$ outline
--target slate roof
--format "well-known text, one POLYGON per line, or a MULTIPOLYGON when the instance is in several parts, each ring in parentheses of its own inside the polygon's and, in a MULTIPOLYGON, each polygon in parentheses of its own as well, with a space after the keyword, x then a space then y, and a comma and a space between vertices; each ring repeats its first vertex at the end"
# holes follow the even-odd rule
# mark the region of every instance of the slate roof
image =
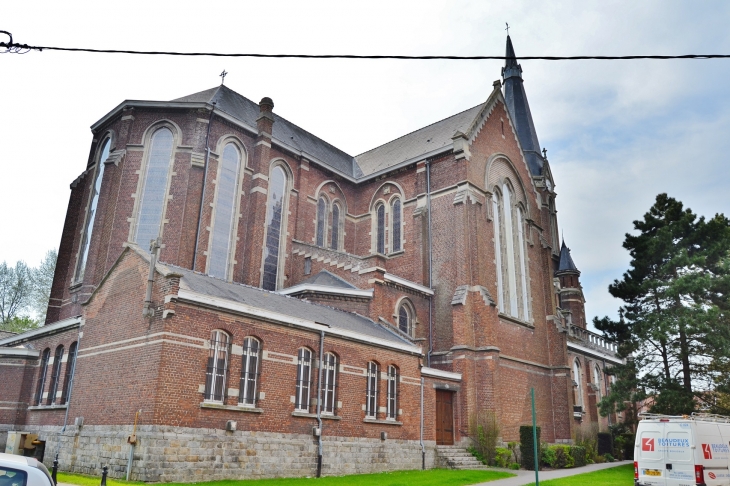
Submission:
MULTIPOLYGON (((273 137, 294 148, 302 151, 316 158, 327 165, 353 178, 357 178, 362 175, 358 168, 354 158, 348 154, 274 113, 273 137)), ((193 102, 216 103, 216 109, 222 111, 255 128, 257 124, 256 120, 259 115, 259 105, 223 85, 210 89, 179 98, 171 101, 178 102, 193 102)))
POLYGON ((345 289, 359 289, 350 283, 326 270, 321 270, 320 272, 301 282, 296 285, 304 285, 309 284, 345 289))
POLYGON ((580 273, 575 264, 570 254, 570 250, 563 241, 561 248, 560 255, 559 264, 557 272, 571 272, 580 273))
MULTIPOLYGON (((522 70, 516 59, 507 59, 503 68, 504 84, 504 96, 506 105, 515 128, 529 168, 532 175, 542 175, 544 160, 541 150, 522 79, 522 70)), ((509 35, 507 38, 506 57, 516 57, 509 35)))
MULTIPOLYGON (((364 335, 389 341, 402 345, 413 345, 413 343, 366 317, 319 304, 309 302, 271 292, 241 284, 229 282, 179 267, 161 263, 160 264, 174 273, 181 275, 180 287, 197 293, 241 303, 254 307, 312 321, 332 327, 364 335)), ((139 253, 143 258, 146 256, 139 253)))
POLYGON ((356 156, 356 160, 365 177, 389 167, 433 151, 451 144, 453 135, 458 131, 466 134, 484 105, 484 103, 400 137, 392 141, 356 156))

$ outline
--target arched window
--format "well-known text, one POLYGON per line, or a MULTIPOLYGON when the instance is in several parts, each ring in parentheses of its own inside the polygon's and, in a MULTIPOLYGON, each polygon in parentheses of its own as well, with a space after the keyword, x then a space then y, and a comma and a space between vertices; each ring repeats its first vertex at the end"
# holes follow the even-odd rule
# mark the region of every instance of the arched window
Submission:
POLYGON ((90 201, 78 259, 76 273, 76 281, 79 282, 83 280, 93 229, 103 177, 105 164, 110 152, 110 138, 106 138, 103 143, 99 158, 98 159, 95 180, 91 190, 91 201, 90 201))
POLYGON ((238 203, 238 186, 241 157, 239 151, 234 144, 230 143, 225 146, 222 157, 216 187, 216 197, 214 217, 211 234, 211 243, 209 253, 209 275, 223 279, 228 279, 229 265, 234 246, 234 224, 238 203))
POLYGON ((66 368, 64 380, 62 399, 61 403, 64 404, 68 403, 70 395, 73 377, 75 373, 75 368, 78 346, 78 342, 73 342, 69 349, 66 368))
POLYGON ((49 405, 53 405, 56 399, 62 366, 62 362, 64 351, 63 345, 59 345, 56 349, 54 356, 54 360, 49 391, 46 404, 49 405))
POLYGON ((337 357, 332 353, 326 353, 323 360, 322 379, 320 392, 322 401, 322 413, 334 415, 336 413, 337 387, 337 357))
POLYGON ((512 204, 513 196, 511 192, 511 188, 505 183, 502 188, 504 200, 503 208, 504 228, 504 242, 506 250, 507 284, 509 291, 509 299, 506 303, 509 315, 517 317, 518 313, 517 284, 516 273, 516 262, 513 236, 515 232, 513 227, 514 223, 513 217, 512 204))
POLYGON ((366 416, 369 418, 377 418, 378 404, 378 391, 379 369, 378 364, 372 361, 367 364, 367 380, 366 403, 366 416))
POLYGON ((380 203, 376 206, 376 252, 381 254, 385 254, 385 208, 384 204, 380 203))
POLYGON ((398 369, 392 365, 388 367, 387 381, 388 385, 387 390, 387 396, 386 419, 390 420, 394 420, 397 418, 398 394, 398 380, 399 382, 398 369))
POLYGON ((503 273, 502 254, 504 246, 502 242, 501 219, 500 215, 501 211, 501 196, 496 192, 494 192, 492 199, 494 230, 495 252, 495 258, 497 281, 498 307, 500 312, 505 312, 505 289, 503 281, 503 273))
POLYGON ((331 241, 330 248, 334 250, 340 250, 340 233, 341 223, 340 206, 338 203, 334 203, 332 207, 332 218, 331 241))
POLYGON ((242 406, 255 407, 257 402, 257 388, 259 376, 261 346, 259 341, 252 337, 245 337, 243 344, 242 369, 241 370, 240 389, 239 402, 242 406))
POLYGON ((583 413, 583 392, 581 371, 581 367, 577 358, 573 363, 573 370, 574 392, 574 404, 576 408, 573 413, 583 413))
POLYGON ((47 348, 43 351, 40 365, 39 374, 35 399, 35 405, 42 405, 43 394, 46 382, 48 364, 50 359, 50 348, 47 348))
POLYGON ((391 252, 399 252, 402 248, 402 242, 401 229, 402 219, 401 202, 400 198, 395 198, 392 203, 391 208, 391 219, 392 223, 391 236, 391 252))
POLYGON ((267 229, 264 250, 264 260, 262 288, 273 291, 279 287, 279 263, 281 256, 281 241, 284 212, 286 205, 287 178, 283 168, 277 165, 272 169, 269 182, 266 224, 267 229))
POLYGON ((312 361, 312 352, 307 348, 300 348, 298 352, 297 361, 297 375, 295 401, 295 410, 299 411, 308 412, 310 400, 311 377, 312 361))
POLYGON ((415 318, 415 314, 412 307, 408 301, 404 299, 401 303, 398 308, 398 328, 404 333, 413 336, 414 332, 413 326, 415 318))
POLYGON ((550 232, 551 242, 553 247, 552 250, 554 253, 558 253, 560 249, 558 234, 558 230, 556 213, 555 202, 553 198, 550 198, 549 202, 550 222, 550 232))
POLYGON ((596 387, 597 387, 596 391, 596 395, 597 401, 600 401, 602 395, 601 374, 600 368, 596 364, 593 369, 593 381, 596 387))
POLYGON ((317 205, 317 214, 316 237, 316 245, 320 247, 325 247, 327 226, 328 208, 328 204, 327 200, 324 196, 320 196, 317 205))
POLYGON ((167 197, 168 176, 172 159, 173 141, 173 134, 168 128, 161 128, 152 135, 149 151, 149 156, 144 181, 144 188, 141 194, 141 200, 137 220, 137 229, 135 241, 143 250, 148 251, 150 242, 160 236, 162 217, 167 197))
POLYGON ((522 208, 518 206, 516 211, 517 215, 517 247, 519 258, 519 269, 520 279, 519 279, 521 307, 519 317, 526 322, 530 319, 527 271, 525 238, 524 233, 525 224, 524 215, 522 208))
POLYGON ((223 402, 225 397, 225 391, 227 375, 230 340, 229 336, 226 332, 219 330, 214 330, 211 335, 210 352, 208 360, 205 393, 205 401, 223 402))

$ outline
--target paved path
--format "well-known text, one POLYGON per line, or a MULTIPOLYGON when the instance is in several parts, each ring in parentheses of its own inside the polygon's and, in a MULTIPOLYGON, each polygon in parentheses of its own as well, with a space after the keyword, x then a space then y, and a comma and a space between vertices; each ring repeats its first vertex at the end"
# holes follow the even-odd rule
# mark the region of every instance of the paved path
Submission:
MULTIPOLYGON (((632 461, 621 461, 619 462, 595 464, 582 467, 566 469, 562 469, 549 471, 541 471, 539 475, 540 481, 561 478, 600 470, 619 466, 627 464, 632 464, 632 461)), ((534 483, 535 477, 534 471, 518 470, 520 471, 511 471, 506 469, 503 471, 516 473, 517 477, 498 480, 489 482, 481 483, 474 486, 521 486, 534 483)))

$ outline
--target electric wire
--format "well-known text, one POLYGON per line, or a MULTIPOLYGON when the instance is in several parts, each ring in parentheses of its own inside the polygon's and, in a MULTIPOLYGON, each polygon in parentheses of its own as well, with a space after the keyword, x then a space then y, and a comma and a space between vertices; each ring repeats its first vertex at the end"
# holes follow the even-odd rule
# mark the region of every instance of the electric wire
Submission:
POLYGON ((190 52, 129 50, 42 46, 14 43, 11 34, 6 31, 0 31, 0 34, 5 34, 10 38, 9 42, 0 42, 0 49, 5 48, 4 53, 12 53, 25 54, 33 50, 38 51, 54 51, 117 54, 205 57, 277 58, 319 59, 394 60, 534 60, 561 61, 588 60, 639 60, 643 59, 658 60, 683 59, 723 59, 730 58, 730 54, 694 54, 672 55, 627 55, 619 56, 597 55, 557 56, 485 56, 481 55, 469 56, 445 55, 369 55, 347 54, 280 54, 246 53, 190 52))

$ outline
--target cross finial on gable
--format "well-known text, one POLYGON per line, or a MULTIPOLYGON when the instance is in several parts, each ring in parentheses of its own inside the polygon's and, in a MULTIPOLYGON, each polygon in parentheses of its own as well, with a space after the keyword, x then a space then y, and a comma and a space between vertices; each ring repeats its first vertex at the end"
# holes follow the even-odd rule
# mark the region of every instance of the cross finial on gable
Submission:
POLYGON ((218 75, 222 78, 221 83, 222 86, 224 83, 225 76, 228 74, 224 69, 220 75, 218 75))

